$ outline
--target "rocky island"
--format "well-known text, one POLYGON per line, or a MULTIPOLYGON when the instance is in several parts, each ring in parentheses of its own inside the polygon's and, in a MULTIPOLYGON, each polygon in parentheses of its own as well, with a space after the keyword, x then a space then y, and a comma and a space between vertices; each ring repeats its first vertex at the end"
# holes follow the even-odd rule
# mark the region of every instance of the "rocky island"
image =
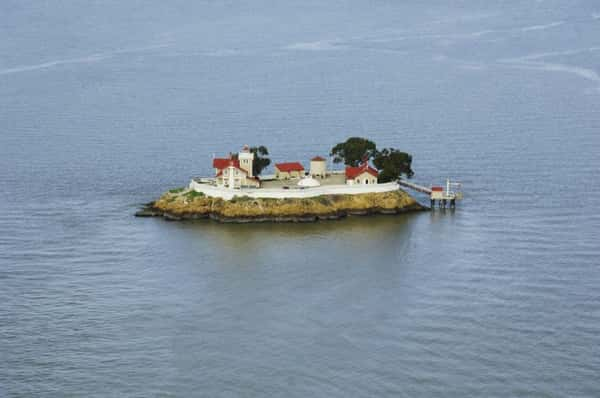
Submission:
POLYGON ((323 195, 309 198, 253 198, 246 196, 237 196, 229 200, 210 196, 188 189, 176 189, 165 193, 156 201, 148 204, 145 208, 136 213, 137 216, 155 217, 163 217, 167 220, 178 220, 211 219, 221 222, 233 222, 237 223, 254 222, 309 222, 321 220, 334 220, 348 216, 378 214, 395 214, 428 209, 420 204, 406 192, 400 190, 377 193, 323 195))
POLYGON ((353 137, 332 147, 330 155, 334 163, 345 163, 345 168, 341 170, 329 167, 327 159, 318 155, 309 160, 310 166, 307 171, 300 161, 274 163, 274 175, 261 175, 262 171, 270 165, 267 148, 263 146, 255 147, 244 146, 240 152, 221 158, 213 158, 214 177, 193 178, 187 187, 170 190, 135 214, 140 217, 160 216, 168 220, 211 219, 223 222, 304 222, 337 219, 352 215, 385 214, 396 214, 427 209, 399 187, 398 179, 402 173, 409 177, 413 174, 410 155, 392 148, 378 150, 372 141, 358 137, 353 137))

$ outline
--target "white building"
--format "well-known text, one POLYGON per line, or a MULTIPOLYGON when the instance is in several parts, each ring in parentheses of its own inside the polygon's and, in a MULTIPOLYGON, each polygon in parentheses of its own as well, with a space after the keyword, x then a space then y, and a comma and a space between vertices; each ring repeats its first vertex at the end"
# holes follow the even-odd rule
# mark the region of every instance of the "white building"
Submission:
POLYGON ((258 188, 260 185, 259 179, 252 176, 249 176, 247 171, 241 168, 238 161, 234 159, 231 159, 229 165, 221 170, 219 172, 216 176, 216 186, 233 189, 238 189, 244 187, 258 188))
POLYGON ((353 167, 349 166, 345 168, 346 183, 349 185, 361 184, 364 185, 369 185, 377 184, 378 180, 378 171, 370 166, 366 160, 357 167, 353 167))
POLYGON ((326 176, 327 171, 326 164, 326 159, 319 156, 316 156, 310 160, 310 173, 309 171, 310 176, 315 177, 325 178, 326 176))

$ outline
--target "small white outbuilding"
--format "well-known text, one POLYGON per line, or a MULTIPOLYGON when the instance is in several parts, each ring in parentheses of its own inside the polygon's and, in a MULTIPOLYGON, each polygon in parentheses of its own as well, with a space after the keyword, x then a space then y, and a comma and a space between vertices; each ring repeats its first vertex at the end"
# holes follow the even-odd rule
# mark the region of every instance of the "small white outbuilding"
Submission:
POLYGON ((319 181, 309 176, 303 178, 299 181, 297 185, 300 187, 306 188, 313 187, 317 187, 321 185, 319 181))

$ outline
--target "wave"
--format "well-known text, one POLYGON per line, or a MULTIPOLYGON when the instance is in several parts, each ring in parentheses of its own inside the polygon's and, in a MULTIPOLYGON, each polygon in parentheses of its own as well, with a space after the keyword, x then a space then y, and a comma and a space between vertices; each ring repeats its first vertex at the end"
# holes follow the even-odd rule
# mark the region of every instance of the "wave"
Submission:
POLYGON ((224 48, 220 48, 222 49, 218 49, 211 51, 210 51, 203 53, 203 55, 211 57, 224 57, 240 55, 241 51, 234 49, 224 48))
POLYGON ((51 68, 51 67, 75 63, 90 63, 98 61, 106 58, 106 56, 99 54, 91 55, 86 57, 56 60, 37 64, 21 66, 3 69, 0 70, 0 75, 5 75, 15 73, 26 72, 35 70, 51 68))
POLYGON ((525 69, 540 70, 547 71, 564 72, 572 74, 594 82, 600 82, 600 75, 594 70, 582 67, 563 64, 556 63, 534 62, 536 63, 532 63, 514 64, 513 66, 518 68, 525 69))
POLYGON ((500 62, 524 62, 543 58, 559 56, 571 55, 588 52, 594 52, 600 50, 600 46, 593 46, 595 47, 590 47, 557 51, 545 52, 539 53, 535 53, 519 57, 513 58, 509 58, 500 60, 500 62))
POLYGON ((6 75, 45 69, 68 64, 77 64, 92 63, 111 58, 117 55, 142 52, 167 47, 169 44, 158 44, 160 45, 155 45, 118 50, 101 53, 97 53, 82 57, 53 60, 31 65, 25 65, 2 69, 0 69, 0 75, 6 75))
POLYGON ((461 69, 467 70, 471 70, 478 71, 486 69, 486 66, 482 64, 478 63, 462 63, 457 66, 461 69))
MULTIPOLYGON (((367 40, 373 42, 400 41, 398 40, 419 39, 469 39, 478 38, 489 35, 497 34, 521 32, 529 32, 550 29, 564 25, 566 21, 556 21, 545 24, 533 25, 518 27, 507 29, 489 29, 472 32, 458 33, 449 33, 445 34, 441 33, 430 33, 411 35, 394 35, 387 37, 379 37, 375 39, 367 40)), ((600 19, 600 14, 598 16, 600 19)))
POLYGON ((291 44, 284 47, 284 49, 289 50, 316 51, 337 50, 346 48, 346 46, 341 44, 341 42, 337 40, 318 40, 320 41, 308 42, 300 42, 291 44))
POLYGON ((562 25, 566 22, 562 21, 556 21, 558 22, 553 22, 546 24, 540 25, 536 25, 528 26, 520 28, 520 30, 524 32, 542 30, 550 29, 562 25))
POLYGON ((555 21, 549 23, 516 27, 505 29, 488 29, 471 32, 451 33, 434 33, 410 34, 405 30, 374 34, 367 36, 354 37, 350 39, 338 40, 321 40, 309 42, 299 42, 287 45, 283 48, 286 50, 319 51, 323 51, 345 49, 351 47, 347 43, 359 42, 368 43, 384 43, 411 40, 427 40, 431 39, 446 40, 465 40, 478 39, 487 36, 494 35, 509 34, 533 32, 555 28, 564 25, 566 21, 555 21))
POLYGON ((588 47, 590 48, 575 49, 560 51, 530 54, 522 57, 500 60, 497 62, 501 65, 520 69, 533 70, 537 70, 568 73, 596 83, 600 83, 600 75, 593 69, 583 67, 575 65, 570 65, 559 63, 542 61, 544 58, 560 56, 572 55, 585 52, 591 52, 600 50, 600 47, 588 47))

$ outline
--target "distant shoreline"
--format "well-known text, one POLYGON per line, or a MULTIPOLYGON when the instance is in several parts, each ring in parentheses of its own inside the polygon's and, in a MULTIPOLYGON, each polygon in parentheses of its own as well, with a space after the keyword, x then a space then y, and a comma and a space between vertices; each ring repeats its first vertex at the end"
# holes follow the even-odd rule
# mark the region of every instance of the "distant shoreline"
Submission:
POLYGON ((170 221, 209 219, 224 223, 278 222, 315 222, 321 220, 336 220, 350 216, 381 214, 392 215, 418 211, 430 210, 419 203, 407 193, 402 190, 374 193, 322 195, 310 198, 285 198, 281 199, 263 198, 253 198, 246 196, 237 196, 230 200, 210 196, 188 189, 175 189, 165 193, 157 200, 146 205, 134 215, 138 217, 160 217, 170 221))

